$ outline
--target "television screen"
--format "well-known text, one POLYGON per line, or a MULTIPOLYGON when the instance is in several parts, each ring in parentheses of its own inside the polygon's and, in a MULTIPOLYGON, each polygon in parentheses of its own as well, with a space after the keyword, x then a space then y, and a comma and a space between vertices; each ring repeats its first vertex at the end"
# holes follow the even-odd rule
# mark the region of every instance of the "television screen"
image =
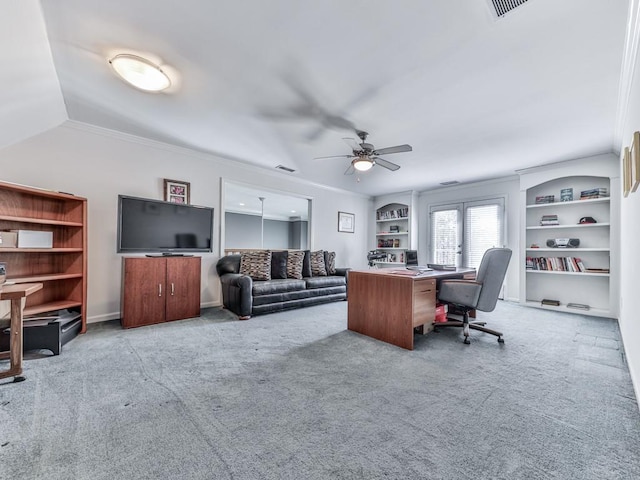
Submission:
POLYGON ((118 242, 117 249, 118 253, 135 252, 160 252, 164 253, 179 252, 212 252, 213 208, 181 204, 119 195, 118 200, 118 242))

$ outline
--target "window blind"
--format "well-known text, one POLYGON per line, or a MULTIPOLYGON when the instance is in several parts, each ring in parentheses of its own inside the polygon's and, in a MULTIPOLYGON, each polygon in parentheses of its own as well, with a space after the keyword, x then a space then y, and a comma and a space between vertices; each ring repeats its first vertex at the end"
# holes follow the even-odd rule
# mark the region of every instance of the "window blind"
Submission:
POLYGON ((468 267, 478 268, 485 251, 490 248, 502 246, 502 216, 503 207, 501 203, 492 203, 494 204, 474 205, 465 206, 465 222, 464 249, 466 262, 468 267))

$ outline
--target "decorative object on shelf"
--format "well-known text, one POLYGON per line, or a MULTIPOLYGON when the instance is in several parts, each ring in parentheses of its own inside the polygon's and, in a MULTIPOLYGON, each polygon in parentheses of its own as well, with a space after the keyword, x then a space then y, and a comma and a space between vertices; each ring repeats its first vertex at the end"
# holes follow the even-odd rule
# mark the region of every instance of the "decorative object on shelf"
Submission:
POLYGON ((534 243, 533 242, 530 246, 530 248, 540 248, 538 244, 534 243))
POLYGON ((176 180, 164 179, 164 200, 172 203, 189 204, 190 202, 190 183, 176 180))
POLYGON ((389 231, 392 233, 397 233, 401 230, 399 230, 400 227, 396 225, 389 227, 389 231))
POLYGON ((560 197, 562 202, 571 201, 573 201, 573 188, 565 188, 560 190, 560 197))
POLYGON ((594 224, 598 222, 592 217, 590 216, 584 216, 586 217, 581 217, 578 223, 581 224, 594 224))
POLYGON ((338 215, 338 232, 354 233, 355 215, 352 213, 340 212, 339 210, 338 215))
POLYGON ((2 291, 2 285, 5 283, 6 279, 6 263, 2 262, 0 262, 0 291, 2 291))
POLYGON ((559 225, 559 223, 557 215, 553 214, 551 215, 543 215, 540 222, 540 225, 543 226, 555 225, 559 225))
POLYGON ((397 219, 408 218, 408 207, 405 207, 397 209, 380 211, 377 212, 377 220, 390 220, 397 219))
POLYGON ((555 239, 548 239, 546 242, 547 247, 554 248, 577 248, 580 244, 580 240, 577 238, 557 238, 555 239))
POLYGON ((636 192, 640 184, 640 131, 636 131, 633 135, 633 139, 632 146, 630 152, 630 157, 633 181, 631 192, 636 192))
POLYGON ((536 196, 535 199, 535 204, 543 204, 554 203, 555 201, 555 196, 553 195, 544 195, 542 196, 536 196))

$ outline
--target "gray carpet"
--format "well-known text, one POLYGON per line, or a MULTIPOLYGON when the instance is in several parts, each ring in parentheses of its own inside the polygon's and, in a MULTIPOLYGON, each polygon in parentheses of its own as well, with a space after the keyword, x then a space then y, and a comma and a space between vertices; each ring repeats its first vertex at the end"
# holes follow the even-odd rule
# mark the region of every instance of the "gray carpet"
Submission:
POLYGON ((505 333, 505 345, 498 344, 494 336, 472 331, 472 345, 463 345, 459 328, 417 337, 415 351, 407 351, 346 330, 346 301, 240 321, 221 309, 207 309, 201 318, 122 331, 116 321, 90 326, 88 333, 69 342, 57 358, 31 354, 25 364, 26 382, 0 384, 0 479, 559 479, 640 479, 640 417, 615 321, 532 309, 501 302, 493 313, 478 314, 505 333))

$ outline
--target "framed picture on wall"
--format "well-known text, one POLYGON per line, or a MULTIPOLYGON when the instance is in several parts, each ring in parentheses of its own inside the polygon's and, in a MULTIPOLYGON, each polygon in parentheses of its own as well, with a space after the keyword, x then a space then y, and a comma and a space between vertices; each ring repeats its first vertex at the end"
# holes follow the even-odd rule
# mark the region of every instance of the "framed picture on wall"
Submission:
POLYGON ((164 179, 164 200, 173 203, 190 204, 190 183, 176 180, 164 179))
POLYGON ((338 212, 338 232, 354 233, 355 215, 351 213, 342 212, 338 212))

